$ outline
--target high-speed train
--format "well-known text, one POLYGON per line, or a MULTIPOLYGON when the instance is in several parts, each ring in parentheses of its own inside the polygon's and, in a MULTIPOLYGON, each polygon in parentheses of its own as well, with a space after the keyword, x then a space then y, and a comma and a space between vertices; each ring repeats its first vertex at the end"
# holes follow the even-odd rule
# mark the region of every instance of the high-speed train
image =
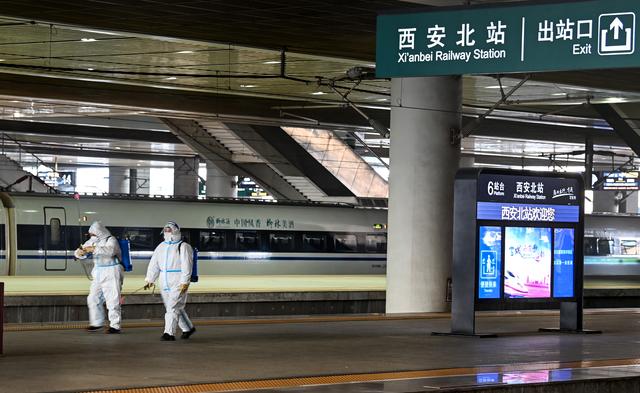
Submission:
POLYGON ((599 213, 585 216, 584 259, 586 276, 640 276, 640 216, 629 214, 617 214, 599 213))
MULTIPOLYGON (((387 262, 387 210, 354 208, 349 206, 313 204, 288 204, 265 202, 87 196, 56 195, 0 192, 0 275, 85 275, 83 265, 73 259, 73 252, 85 239, 89 225, 96 220, 102 221, 116 237, 130 239, 133 274, 144 275, 153 250, 162 240, 161 229, 168 220, 176 221, 181 227, 184 239, 199 250, 199 275, 372 274, 385 274, 387 262)), ((640 276, 640 216, 605 214, 585 215, 585 276, 640 276)))
POLYGON ((0 215, 0 275, 84 275, 82 263, 74 261, 73 252, 86 238, 88 227, 95 220, 101 220, 115 237, 129 239, 133 266, 133 274, 145 274, 152 252, 162 240, 161 229, 168 220, 176 221, 180 225, 183 238, 199 250, 198 270, 200 275, 366 274, 384 274, 386 270, 386 211, 337 205, 307 204, 292 204, 226 201, 115 197, 57 195, 18 193, 0 193, 2 208, 0 215))

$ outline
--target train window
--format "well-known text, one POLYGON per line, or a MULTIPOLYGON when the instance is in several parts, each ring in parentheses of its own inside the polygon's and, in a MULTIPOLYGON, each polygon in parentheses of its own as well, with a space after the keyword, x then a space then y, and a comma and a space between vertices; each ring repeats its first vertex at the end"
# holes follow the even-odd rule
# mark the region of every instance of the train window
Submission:
POLYGON ((599 237, 597 242, 598 248, 598 255, 604 256, 613 254, 612 253, 613 247, 613 243, 614 243, 612 239, 600 238, 599 237))
POLYGON ((355 234, 334 234, 334 246, 336 252, 357 252, 357 238, 355 234))
POLYGON ((236 231, 236 249, 239 251, 260 251, 260 238, 258 232, 254 231, 236 231))
POLYGON ((627 255, 634 255, 638 254, 638 250, 637 245, 638 247, 638 242, 635 240, 631 239, 627 239, 623 240, 621 238, 620 243, 621 249, 621 253, 627 255))
POLYGON ((597 238, 595 237, 584 237, 584 255, 589 256, 593 256, 598 255, 598 251, 597 238))
POLYGON ((59 246, 62 241, 61 228, 61 222, 59 218, 51 218, 50 220, 49 233, 49 237, 48 242, 49 246, 59 246))
POLYGON ((183 228, 181 230, 181 240, 190 244, 193 245, 193 244, 191 241, 191 231, 183 228))
POLYGON ((387 238, 386 234, 367 234, 365 241, 365 250, 368 252, 382 253, 386 253, 387 249, 387 238))
POLYGON ((155 246, 153 240, 153 229, 129 228, 125 228, 122 235, 130 241, 130 246, 131 250, 136 251, 150 251, 154 250, 155 246))
POLYGON ((303 234, 302 237, 303 251, 320 252, 327 252, 327 234, 303 234))
POLYGON ((226 248, 226 237, 224 232, 218 231, 200 231, 200 251, 224 251, 226 248))
POLYGON ((284 233, 278 232, 276 233, 269 233, 269 243, 270 251, 275 252, 292 252, 294 249, 294 233, 284 233))

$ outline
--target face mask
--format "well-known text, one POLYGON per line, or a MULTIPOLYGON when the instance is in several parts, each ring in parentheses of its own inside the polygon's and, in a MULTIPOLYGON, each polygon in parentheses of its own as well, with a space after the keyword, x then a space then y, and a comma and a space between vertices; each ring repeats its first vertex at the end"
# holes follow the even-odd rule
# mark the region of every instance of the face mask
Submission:
POLYGON ((171 241, 172 239, 172 233, 170 232, 165 232, 163 233, 164 237, 164 240, 167 241, 171 241))

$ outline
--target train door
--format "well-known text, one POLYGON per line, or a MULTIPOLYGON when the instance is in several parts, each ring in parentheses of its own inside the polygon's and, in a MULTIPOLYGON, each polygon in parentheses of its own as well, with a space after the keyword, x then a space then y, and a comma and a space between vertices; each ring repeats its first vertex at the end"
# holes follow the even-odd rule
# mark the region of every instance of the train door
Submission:
POLYGON ((45 271, 64 271, 67 269, 68 249, 68 239, 66 219, 66 212, 64 208, 58 207, 44 207, 44 231, 45 271))

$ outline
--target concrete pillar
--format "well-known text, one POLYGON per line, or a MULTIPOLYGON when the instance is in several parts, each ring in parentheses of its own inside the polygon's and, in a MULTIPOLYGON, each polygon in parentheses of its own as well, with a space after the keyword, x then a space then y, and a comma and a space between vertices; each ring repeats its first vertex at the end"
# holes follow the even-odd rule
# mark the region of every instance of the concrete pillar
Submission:
POLYGON ((131 194, 145 195, 149 195, 150 185, 150 169, 148 168, 130 168, 129 188, 131 194))
POLYGON ((593 212, 610 212, 619 213, 619 206, 615 198, 615 191, 600 191, 594 190, 593 195, 593 212))
POLYGON ((446 296, 447 281, 450 276, 452 257, 452 236, 453 188, 455 173, 458 168, 460 155, 459 146, 451 145, 451 130, 461 128, 461 111, 462 85, 460 77, 434 77, 393 79, 392 84, 391 116, 389 226, 386 308, 386 313, 429 312, 438 312, 447 310, 446 296))
POLYGON ((199 160, 197 156, 192 158, 179 158, 174 161, 174 196, 187 196, 198 197, 198 172, 199 160))
POLYGON ((206 196, 211 197, 226 197, 233 198, 237 197, 237 176, 229 176, 218 168, 215 164, 207 161, 206 196))
POLYGON ((638 214, 638 192, 625 191, 626 198, 624 200, 620 205, 619 210, 620 213, 629 213, 638 214))
POLYGON ((129 169, 122 167, 109 167, 109 185, 108 192, 110 193, 125 194, 129 193, 129 169))

